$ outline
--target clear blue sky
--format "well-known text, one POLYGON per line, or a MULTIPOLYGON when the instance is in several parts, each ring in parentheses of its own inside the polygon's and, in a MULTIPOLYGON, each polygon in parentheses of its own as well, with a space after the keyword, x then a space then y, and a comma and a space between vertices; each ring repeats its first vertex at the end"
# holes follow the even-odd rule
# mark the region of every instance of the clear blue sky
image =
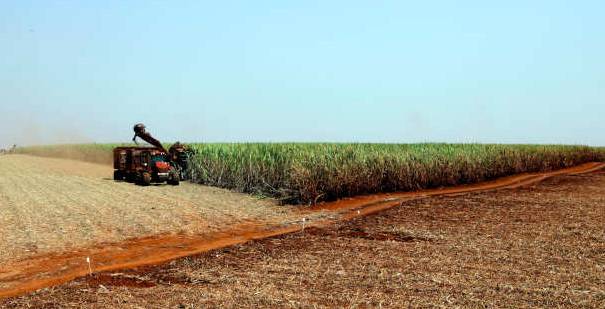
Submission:
POLYGON ((161 141, 212 142, 278 141, 543 143, 605 145, 603 122, 605 114, 605 1, 401 1, 52 1, 0 0, 0 146, 73 142, 124 142, 132 139, 132 125, 143 121, 151 133, 161 141))

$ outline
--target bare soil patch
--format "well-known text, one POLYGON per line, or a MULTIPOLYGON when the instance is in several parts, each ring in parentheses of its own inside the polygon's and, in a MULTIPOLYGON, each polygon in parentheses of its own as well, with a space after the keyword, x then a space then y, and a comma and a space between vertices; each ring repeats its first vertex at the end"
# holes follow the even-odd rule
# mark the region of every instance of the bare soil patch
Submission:
POLYGON ((68 283, 0 301, 0 308, 213 308, 269 307, 286 308, 330 308, 339 307, 362 308, 442 307, 487 308, 605 308, 605 228, 605 172, 591 174, 554 177, 543 182, 520 188, 455 196, 430 197, 420 200, 401 202, 400 206, 385 211, 299 232, 244 243, 155 266, 95 274, 68 283))

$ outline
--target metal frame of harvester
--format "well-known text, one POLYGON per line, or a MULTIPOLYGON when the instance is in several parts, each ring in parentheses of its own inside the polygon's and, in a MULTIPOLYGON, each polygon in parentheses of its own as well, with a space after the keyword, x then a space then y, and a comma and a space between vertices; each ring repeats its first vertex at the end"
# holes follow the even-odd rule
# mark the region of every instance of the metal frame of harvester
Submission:
POLYGON ((113 150, 114 160, 114 180, 125 180, 139 185, 148 186, 153 182, 157 183, 166 182, 172 185, 178 185, 180 182, 179 174, 176 168, 167 161, 167 153, 156 147, 140 147, 118 147, 113 150))
POLYGON ((114 160, 114 180, 123 180, 146 186, 153 182, 166 182, 173 185, 178 185, 181 179, 186 179, 188 166, 189 158, 194 152, 187 147, 177 142, 167 151, 159 141, 146 132, 144 124, 135 124, 134 129, 135 135, 132 140, 136 143, 136 138, 138 137, 146 141, 154 147, 143 147, 139 146, 127 147, 118 147, 113 150, 114 160))

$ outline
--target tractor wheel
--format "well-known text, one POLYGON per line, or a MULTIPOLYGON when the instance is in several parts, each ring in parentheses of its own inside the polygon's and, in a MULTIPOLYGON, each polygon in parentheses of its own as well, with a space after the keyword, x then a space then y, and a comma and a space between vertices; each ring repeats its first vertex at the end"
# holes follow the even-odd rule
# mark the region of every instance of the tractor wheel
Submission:
POLYGON ((179 185, 180 181, 180 179, 179 175, 176 171, 172 171, 168 180, 167 183, 171 185, 179 185))
POLYGON ((135 185, 142 185, 142 181, 141 183, 142 178, 140 173, 136 173, 134 176, 134 181, 135 185))
POLYGON ((144 172, 141 174, 140 185, 145 186, 149 186, 151 183, 151 176, 148 172, 144 172))
POLYGON ((136 181, 136 175, 134 173, 130 172, 131 173, 126 173, 125 178, 126 181, 130 183, 135 183, 136 181))
POLYGON ((118 170, 115 170, 114 173, 114 180, 122 180, 124 179, 124 175, 123 175, 122 171, 118 170))

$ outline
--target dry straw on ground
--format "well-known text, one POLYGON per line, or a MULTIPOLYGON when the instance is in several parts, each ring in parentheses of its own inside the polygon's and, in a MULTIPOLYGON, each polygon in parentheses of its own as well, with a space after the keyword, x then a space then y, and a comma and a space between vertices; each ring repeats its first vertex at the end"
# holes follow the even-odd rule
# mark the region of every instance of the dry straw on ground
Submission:
POLYGON ((306 231, 252 242, 173 261, 163 265, 94 275, 52 288, 1 301, 0 308, 183 308, 496 308, 605 308, 605 280, 602 275, 605 262, 605 236, 602 223, 605 219, 605 172, 584 175, 559 177, 525 188, 453 197, 437 197, 405 203, 399 207, 377 214, 306 231), (381 239, 379 235, 414 236, 410 239, 381 239))
POLYGON ((30 255, 69 250, 107 242, 120 242, 129 238, 166 233, 209 233, 236 225, 252 222, 286 222, 293 219, 289 217, 291 207, 279 206, 275 200, 263 199, 222 189, 196 185, 184 182, 179 186, 156 185, 145 188, 124 182, 115 182, 111 177, 113 169, 109 166, 61 159, 54 159, 20 155, 7 155, 0 157, 0 168, 2 175, 0 184, 0 263, 30 255))

